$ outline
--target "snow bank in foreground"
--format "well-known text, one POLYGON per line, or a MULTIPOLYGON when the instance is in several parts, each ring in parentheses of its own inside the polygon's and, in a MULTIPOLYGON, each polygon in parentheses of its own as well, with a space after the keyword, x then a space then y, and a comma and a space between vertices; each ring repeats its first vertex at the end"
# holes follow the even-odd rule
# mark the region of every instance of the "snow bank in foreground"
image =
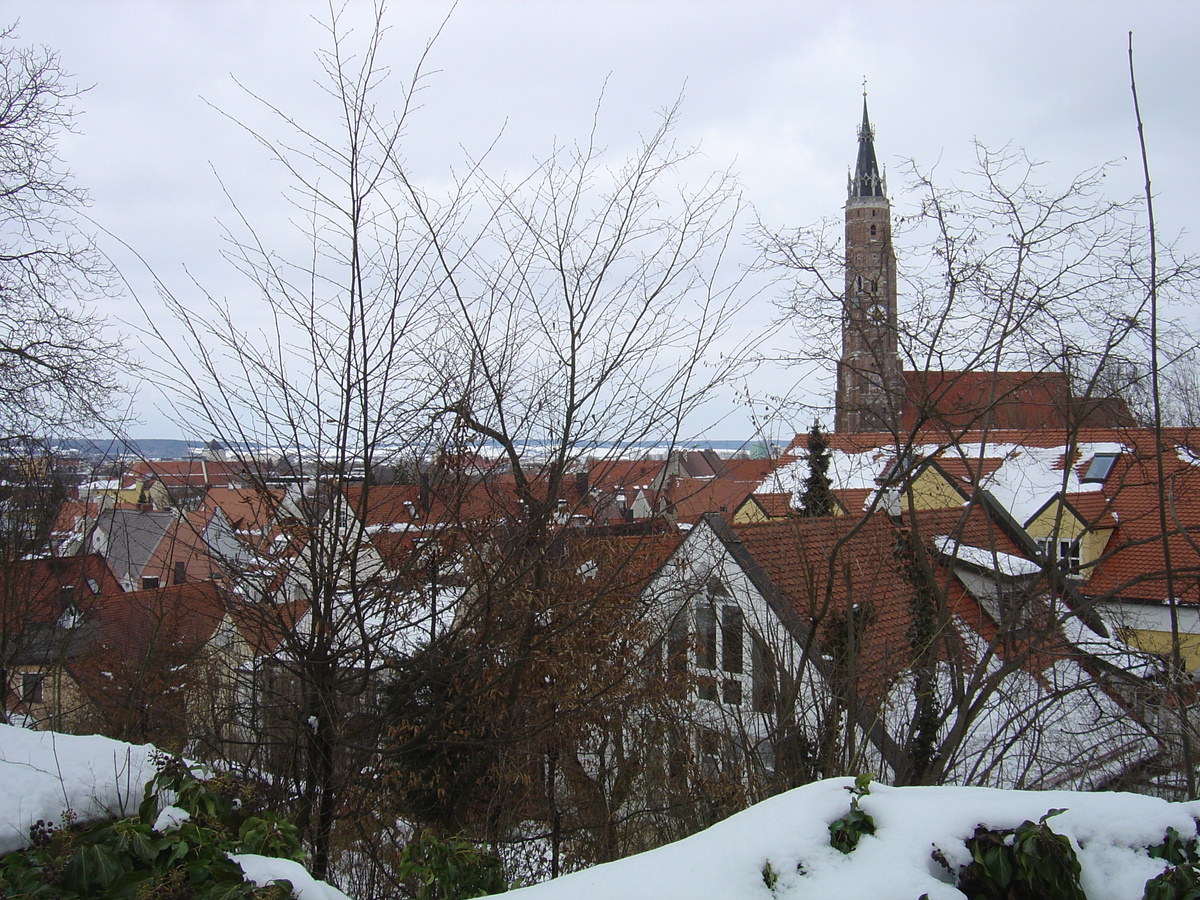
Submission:
POLYGON ((40 819, 58 824, 65 809, 73 810, 78 821, 87 822, 105 817, 130 815, 136 812, 143 795, 143 786, 156 772, 152 757, 156 749, 149 745, 137 746, 97 736, 77 736, 29 730, 0 724, 0 855, 28 844, 29 826, 40 819))
MULTIPOLYGON (((29 827, 39 819, 60 823, 64 809, 71 809, 80 823, 135 814, 142 799, 144 784, 156 774, 153 745, 136 746, 98 736, 77 736, 28 730, 0 724, 0 856, 28 845, 29 827)), ((261 886, 281 877, 291 881, 297 900, 349 900, 344 893, 314 878, 297 863, 249 854, 231 855, 240 864, 247 879, 261 886)), ((154 826, 164 831, 177 826, 188 816, 184 811, 167 806, 154 826)))
POLYGON ((1026 820, 1037 821, 1051 809, 1064 808, 1068 811, 1048 821, 1054 831, 1070 836, 1082 868, 1082 887, 1090 900, 1141 900, 1145 882, 1163 870, 1164 862, 1150 858, 1144 848, 1161 842, 1167 826, 1187 836, 1197 833, 1193 816, 1200 815, 1200 803, 1171 803, 1155 798, 1124 793, 1022 792, 960 787, 894 788, 874 784, 860 806, 874 818, 878 833, 863 838, 852 854, 844 855, 830 846, 828 824, 849 811, 851 779, 836 779, 804 786, 764 802, 683 841, 627 859, 603 865, 505 895, 507 900, 672 900, 798 900, 804 898, 863 897, 914 900, 926 892, 931 900, 962 898, 949 873, 930 857, 936 845, 956 868, 970 861, 963 842, 979 824, 1008 829, 1026 820), (764 884, 763 871, 768 861, 778 880, 773 891, 764 884))

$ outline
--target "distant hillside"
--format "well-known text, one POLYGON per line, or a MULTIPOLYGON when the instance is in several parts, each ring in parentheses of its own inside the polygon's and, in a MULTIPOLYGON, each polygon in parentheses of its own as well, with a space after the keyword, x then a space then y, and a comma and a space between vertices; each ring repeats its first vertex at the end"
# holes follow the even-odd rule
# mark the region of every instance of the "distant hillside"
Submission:
MULTIPOLYGON (((93 459, 117 458, 158 460, 185 459, 196 455, 205 442, 201 440, 190 441, 152 438, 127 441, 84 439, 59 439, 54 445, 55 452, 63 456, 77 456, 93 459)), ((664 456, 669 449, 712 449, 722 456, 744 453, 759 457, 778 453, 782 445, 770 446, 761 441, 721 440, 689 440, 674 444, 664 441, 641 441, 624 444, 618 441, 606 442, 599 446, 607 451, 621 446, 621 454, 629 456, 664 456)), ((530 442, 526 449, 535 453, 539 442, 530 442)), ((499 451, 495 445, 484 444, 483 451, 499 451)))
POLYGON ((201 443, 167 439, 144 439, 125 442, 82 439, 59 440, 55 445, 55 451, 62 456, 79 456, 90 458, 179 459, 191 456, 193 448, 198 448, 201 443))

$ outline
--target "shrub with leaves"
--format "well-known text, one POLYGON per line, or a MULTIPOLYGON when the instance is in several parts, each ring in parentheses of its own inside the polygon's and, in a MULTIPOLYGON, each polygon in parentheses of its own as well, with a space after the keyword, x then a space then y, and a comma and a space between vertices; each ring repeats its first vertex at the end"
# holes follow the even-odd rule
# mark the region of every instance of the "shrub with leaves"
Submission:
POLYGON ((845 815, 831 822, 829 826, 830 844, 844 854, 849 854, 857 845, 862 836, 875 834, 876 828, 873 818, 860 808, 860 800, 869 794, 870 775, 861 774, 856 777, 855 784, 846 788, 852 795, 850 811, 845 815))
POLYGON ((203 779, 181 761, 164 759, 156 776, 147 785, 137 816, 74 827, 66 813, 61 828, 39 820, 30 830, 30 847, 0 858, 0 896, 62 900, 87 897, 114 900, 229 900, 236 898, 284 900, 293 896, 292 885, 283 879, 261 888, 245 880, 241 869, 227 854, 250 853, 298 860, 300 844, 294 825, 269 814, 257 816, 247 814, 240 800, 240 783, 226 776, 203 779))
POLYGON ((1143 900, 1200 900, 1200 854, 1195 836, 1184 840, 1174 828, 1168 828, 1162 844, 1149 848, 1149 857, 1165 860, 1169 865, 1162 873, 1146 883, 1143 900))
MULTIPOLYGON (((956 872, 957 887, 971 900, 1086 900, 1080 884, 1081 867, 1069 839, 1052 831, 1046 823, 1048 819, 1065 811, 1058 809, 1049 811, 1036 823, 1027 820, 1014 829, 992 829, 980 824, 966 842, 972 861, 956 872)), ((943 854, 935 849, 934 858, 949 869, 943 854)))
POLYGON ((509 886, 504 876, 502 860, 497 856, 481 849, 469 841, 457 839, 440 839, 428 833, 423 833, 405 846, 400 859, 400 874, 413 900, 462 900, 507 891, 509 886))

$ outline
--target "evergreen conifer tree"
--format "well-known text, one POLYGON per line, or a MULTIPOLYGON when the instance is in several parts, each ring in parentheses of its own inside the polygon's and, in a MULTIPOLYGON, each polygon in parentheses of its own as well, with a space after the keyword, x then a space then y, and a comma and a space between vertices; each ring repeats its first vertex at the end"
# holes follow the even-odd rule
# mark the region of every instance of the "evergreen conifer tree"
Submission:
POLYGON ((833 510, 833 500, 828 472, 830 461, 828 443, 820 428, 819 422, 814 421, 807 443, 807 455, 809 470, 800 499, 801 514, 806 517, 830 515, 833 510))

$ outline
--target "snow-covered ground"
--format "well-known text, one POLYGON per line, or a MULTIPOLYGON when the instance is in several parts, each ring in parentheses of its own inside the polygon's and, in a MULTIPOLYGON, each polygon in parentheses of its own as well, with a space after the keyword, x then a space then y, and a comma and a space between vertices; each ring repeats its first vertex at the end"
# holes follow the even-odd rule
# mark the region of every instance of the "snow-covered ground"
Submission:
POLYGON ((1161 842, 1168 825, 1187 837, 1197 832, 1193 816, 1200 815, 1200 803, 1171 803, 1151 797, 1121 793, 1021 792, 962 787, 900 788, 873 785, 860 806, 874 818, 878 833, 863 838, 848 856, 831 847, 828 824, 849 811, 851 779, 835 779, 805 786, 765 801, 694 836, 650 852, 583 871, 505 895, 508 900, 795 900, 802 898, 860 898, 913 900, 927 893, 930 900, 962 900, 949 872, 930 856, 936 846, 956 869, 970 860, 963 841, 982 823, 995 828, 1012 828, 1027 820, 1036 821, 1053 808, 1067 811, 1048 820, 1053 830, 1070 837, 1082 867, 1082 886, 1089 900, 1141 900, 1146 881, 1164 870, 1164 861, 1150 858, 1145 849, 1161 842), (763 878, 767 863, 777 879, 772 890, 763 878))
MULTIPOLYGON (((1155 798, 1124 793, 1020 792, 961 787, 897 788, 874 784, 860 806, 874 818, 877 830, 847 856, 830 846, 828 825, 850 809, 852 779, 836 779, 805 786, 768 800, 690 838, 641 855, 590 869, 506 895, 511 900, 798 900, 802 898, 856 897, 945 900, 964 896, 952 885, 952 875, 930 855, 936 847, 955 869, 969 860, 964 842, 980 823, 995 828, 1012 828, 1027 820, 1037 821, 1053 808, 1066 811, 1048 820, 1054 831, 1069 836, 1082 867, 1082 885, 1089 900, 1140 900, 1146 881, 1161 872, 1165 863, 1149 856, 1145 848, 1160 843, 1168 826, 1185 836, 1195 835, 1200 802, 1171 803, 1155 798), (773 887, 764 879, 764 870, 772 873, 773 887)), ((141 785, 154 774, 153 747, 126 744, 96 736, 71 736, 0 725, 0 854, 24 845, 30 824, 40 819, 59 821, 64 808, 71 808, 82 821, 133 812, 141 798, 141 785)), ((296 863, 250 855, 234 856, 250 879, 264 885, 274 878, 290 878, 301 900, 347 900, 343 893, 311 878, 296 863)))

